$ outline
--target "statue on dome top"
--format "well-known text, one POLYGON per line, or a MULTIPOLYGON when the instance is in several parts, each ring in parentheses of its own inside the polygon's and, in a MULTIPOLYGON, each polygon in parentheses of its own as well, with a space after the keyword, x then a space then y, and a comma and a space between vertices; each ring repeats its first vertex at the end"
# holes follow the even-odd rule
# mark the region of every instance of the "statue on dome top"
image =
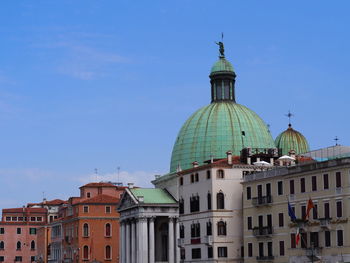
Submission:
POLYGON ((220 58, 221 57, 225 57, 224 52, 224 46, 223 42, 219 41, 220 42, 214 42, 218 45, 219 45, 220 58))

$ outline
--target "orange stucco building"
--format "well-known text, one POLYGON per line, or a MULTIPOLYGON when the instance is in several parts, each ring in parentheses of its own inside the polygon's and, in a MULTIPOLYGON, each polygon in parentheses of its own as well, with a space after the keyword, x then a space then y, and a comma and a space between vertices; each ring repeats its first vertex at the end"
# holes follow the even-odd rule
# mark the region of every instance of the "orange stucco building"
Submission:
POLYGON ((119 262, 119 215, 116 210, 121 195, 124 191, 125 187, 117 186, 110 183, 91 183, 80 187, 80 197, 72 197, 68 200, 68 204, 60 209, 59 214, 59 219, 50 224, 52 228, 51 243, 51 253, 49 262, 74 262, 78 263, 94 261, 108 263, 114 263, 119 262))

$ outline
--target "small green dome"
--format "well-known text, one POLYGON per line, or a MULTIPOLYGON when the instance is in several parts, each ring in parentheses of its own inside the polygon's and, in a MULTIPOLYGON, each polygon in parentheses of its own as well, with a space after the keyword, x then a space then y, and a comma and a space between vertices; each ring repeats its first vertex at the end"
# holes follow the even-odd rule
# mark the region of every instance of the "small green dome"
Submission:
POLYGON ((230 101, 217 101, 200 109, 189 118, 182 127, 178 135, 172 152, 170 172, 174 172, 179 164, 182 169, 187 169, 192 167, 192 162, 196 161, 200 164, 211 158, 224 158, 228 150, 232 151, 233 155, 240 155, 240 151, 245 147, 260 148, 276 148, 273 139, 265 123, 256 113, 244 106, 230 101))
POLYGON ((298 154, 305 153, 310 151, 308 142, 307 141, 305 137, 299 132, 295 130, 291 127, 290 123, 288 129, 283 132, 279 135, 277 137, 275 141, 276 147, 282 150, 282 155, 286 155, 292 150, 294 150, 296 154, 298 154))
POLYGON ((234 72, 234 70, 232 64, 227 60, 223 57, 220 57, 218 61, 212 66, 211 71, 211 76, 213 73, 222 72, 234 72))

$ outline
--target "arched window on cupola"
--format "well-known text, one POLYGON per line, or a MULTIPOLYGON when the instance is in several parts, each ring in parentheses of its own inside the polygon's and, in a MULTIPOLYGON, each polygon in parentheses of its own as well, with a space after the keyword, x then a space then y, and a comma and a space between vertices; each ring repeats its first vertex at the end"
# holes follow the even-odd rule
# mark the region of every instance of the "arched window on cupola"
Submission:
POLYGON ((89 235, 89 226, 86 222, 83 226, 83 237, 88 237, 89 235))
POLYGON ((83 259, 85 260, 89 259, 89 248, 86 244, 83 248, 83 259))
POLYGON ((111 258, 111 246, 107 245, 105 248, 105 258, 108 260, 112 259, 111 258))
POLYGON ((110 237, 111 235, 111 224, 109 223, 108 222, 105 226, 105 235, 106 237, 110 237))
POLYGON ((16 250, 21 250, 21 243, 19 240, 16 245, 16 250))
POLYGON ((35 250, 35 242, 33 239, 31 242, 31 250, 35 250))

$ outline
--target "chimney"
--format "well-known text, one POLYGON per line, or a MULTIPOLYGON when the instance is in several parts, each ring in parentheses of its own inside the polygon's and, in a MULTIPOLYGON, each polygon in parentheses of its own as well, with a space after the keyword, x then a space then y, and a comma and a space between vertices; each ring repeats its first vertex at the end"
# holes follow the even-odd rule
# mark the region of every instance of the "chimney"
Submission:
POLYGON ((233 161, 232 156, 232 152, 230 151, 228 151, 226 152, 227 156, 227 161, 229 165, 232 165, 233 161))
POLYGON ((134 183, 128 183, 127 186, 128 184, 128 188, 132 189, 134 187, 134 183))
POLYGON ((199 165, 197 161, 194 161, 192 164, 194 169, 195 168, 199 166, 199 165))

